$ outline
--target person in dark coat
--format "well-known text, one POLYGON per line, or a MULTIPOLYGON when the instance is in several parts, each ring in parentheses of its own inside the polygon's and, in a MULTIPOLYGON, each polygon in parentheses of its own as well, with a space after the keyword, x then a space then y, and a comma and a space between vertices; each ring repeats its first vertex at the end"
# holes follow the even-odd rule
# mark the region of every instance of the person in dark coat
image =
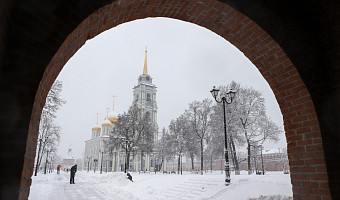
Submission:
POLYGON ((127 178, 131 181, 133 182, 132 177, 128 172, 127 174, 127 178))
POLYGON ((74 181, 74 177, 77 170, 77 165, 73 165, 75 166, 72 166, 70 172, 71 172, 70 175, 70 184, 75 184, 74 181))

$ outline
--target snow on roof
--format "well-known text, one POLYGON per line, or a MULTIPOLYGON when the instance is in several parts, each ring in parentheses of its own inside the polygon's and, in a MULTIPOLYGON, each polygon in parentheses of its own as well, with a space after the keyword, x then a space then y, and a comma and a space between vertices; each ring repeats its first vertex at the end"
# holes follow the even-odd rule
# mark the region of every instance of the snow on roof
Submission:
POLYGON ((106 118, 102 124, 111 124, 111 122, 106 118))
POLYGON ((110 111, 108 115, 109 118, 114 117, 114 118, 118 118, 118 114, 112 111, 110 111))

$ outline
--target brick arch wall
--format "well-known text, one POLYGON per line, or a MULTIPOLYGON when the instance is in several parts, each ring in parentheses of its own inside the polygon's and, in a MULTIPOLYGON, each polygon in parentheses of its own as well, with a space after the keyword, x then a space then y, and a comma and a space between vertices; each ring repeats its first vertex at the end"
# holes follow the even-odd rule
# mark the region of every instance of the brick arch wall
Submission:
POLYGON ((330 194, 322 141, 318 118, 310 95, 296 68, 282 49, 269 35, 254 22, 244 15, 225 4, 214 0, 210 1, 183 1, 179 0, 159 2, 155 0, 145 1, 125 1, 119 0, 101 8, 92 14, 82 22, 78 26, 66 39, 55 54, 47 66, 38 88, 33 106, 28 133, 25 157, 22 173, 19 199, 24 199, 28 197, 33 169, 40 115, 47 93, 49 89, 64 65, 88 39, 92 38, 104 31, 125 22, 147 17, 168 17, 191 22, 206 28, 218 34, 229 41, 239 49, 254 63, 271 87, 277 99, 284 117, 284 123, 288 145, 288 152, 290 163, 294 199, 317 198, 322 197, 322 199, 330 198, 330 194))

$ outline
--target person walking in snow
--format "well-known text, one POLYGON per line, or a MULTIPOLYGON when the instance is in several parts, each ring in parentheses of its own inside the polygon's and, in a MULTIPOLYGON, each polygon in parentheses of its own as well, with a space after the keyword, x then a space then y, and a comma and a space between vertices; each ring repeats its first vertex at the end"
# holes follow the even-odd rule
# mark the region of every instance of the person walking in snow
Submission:
POLYGON ((57 174, 60 174, 60 171, 61 167, 62 166, 58 165, 57 170, 57 174))
POLYGON ((74 177, 77 170, 77 165, 75 165, 71 167, 70 174, 70 184, 75 184, 74 181, 74 177))

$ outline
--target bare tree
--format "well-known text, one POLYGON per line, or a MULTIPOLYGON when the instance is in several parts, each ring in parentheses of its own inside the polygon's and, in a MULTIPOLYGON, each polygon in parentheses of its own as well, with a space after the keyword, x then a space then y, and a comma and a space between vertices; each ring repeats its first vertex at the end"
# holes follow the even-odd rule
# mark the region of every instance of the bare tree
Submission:
POLYGON ((164 164, 164 160, 166 159, 167 152, 166 143, 166 138, 167 132, 165 128, 163 127, 162 131, 162 135, 157 145, 160 152, 159 155, 159 157, 161 160, 160 168, 161 170, 164 164))
POLYGON ((119 115, 119 119, 116 125, 113 130, 110 134, 110 138, 106 144, 106 146, 112 149, 120 149, 120 148, 124 149, 127 153, 126 160, 127 158, 127 167, 129 166, 130 154, 134 149, 138 149, 146 152, 150 152, 154 146, 154 134, 156 134, 156 129, 150 119, 148 113, 142 113, 140 109, 135 106, 131 107, 127 113, 125 112, 121 115, 119 115))
POLYGON ((278 136, 281 132, 277 125, 267 119, 265 111, 264 99, 261 93, 252 88, 243 88, 236 84, 238 88, 235 99, 233 104, 234 112, 238 119, 246 141, 247 145, 248 158, 247 156, 248 164, 248 174, 252 174, 251 165, 251 147, 262 143, 267 140, 277 140, 278 136))
POLYGON ((184 144, 186 149, 187 157, 189 157, 191 161, 191 170, 194 171, 195 169, 194 163, 195 157, 200 155, 200 146, 198 145, 200 142, 192 128, 189 123, 187 123, 188 127, 186 131, 186 133, 184 137, 184 144))
POLYGON ((56 80, 53 84, 50 90, 47 95, 45 104, 42 111, 42 116, 48 116, 48 118, 50 118, 54 119, 56 116, 55 117, 56 112, 60 109, 62 105, 66 103, 66 101, 61 98, 62 86, 62 81, 56 80))
POLYGON ((184 140, 186 132, 187 126, 187 122, 184 116, 182 115, 175 120, 171 120, 169 127, 169 133, 168 137, 167 146, 168 149, 172 149, 171 154, 172 158, 178 156, 178 174, 180 171, 180 160, 184 153, 186 153, 185 142, 184 140))
POLYGON ((195 101, 189 104, 189 108, 185 111, 185 114, 188 120, 193 131, 196 135, 200 143, 201 166, 201 175, 203 175, 203 166, 204 158, 203 160, 204 154, 203 156, 204 150, 204 140, 206 139, 208 127, 209 116, 211 112, 212 108, 211 103, 212 105, 212 101, 208 99, 205 99, 201 102, 195 101))
POLYGON ((40 166, 42 158, 48 152, 57 148, 55 147, 59 144, 61 129, 54 120, 56 112, 60 109, 62 105, 66 103, 60 96, 62 89, 62 82, 57 80, 53 84, 46 98, 46 101, 42 111, 41 116, 39 128, 38 145, 39 145, 37 155, 36 167, 35 172, 35 176, 37 175, 37 171, 40 166))

